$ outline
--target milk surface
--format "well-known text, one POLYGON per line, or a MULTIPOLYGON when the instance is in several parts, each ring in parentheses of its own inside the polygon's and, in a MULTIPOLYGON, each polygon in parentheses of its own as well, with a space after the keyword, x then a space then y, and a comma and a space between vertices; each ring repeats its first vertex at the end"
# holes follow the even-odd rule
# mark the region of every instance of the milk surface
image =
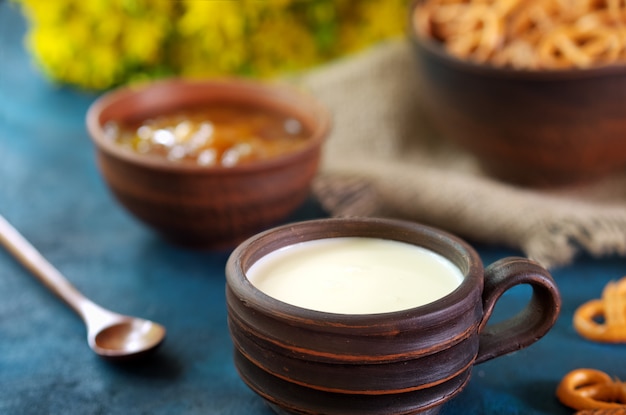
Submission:
POLYGON ((451 261, 427 249, 402 242, 374 238, 342 237, 303 242, 288 246, 268 254, 252 265, 245 275, 251 283, 266 294, 284 302, 301 307, 326 312, 349 314, 365 314, 398 311, 426 304, 445 296, 459 286, 463 279, 462 273, 451 261))

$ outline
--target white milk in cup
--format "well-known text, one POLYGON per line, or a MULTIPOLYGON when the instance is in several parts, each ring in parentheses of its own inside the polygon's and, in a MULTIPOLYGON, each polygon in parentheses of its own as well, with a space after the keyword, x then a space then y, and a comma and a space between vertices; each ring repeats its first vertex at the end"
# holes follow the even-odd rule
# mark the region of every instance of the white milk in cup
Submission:
POLYGON ((417 307, 434 301, 454 291, 462 282, 463 276, 459 268, 446 258, 428 249, 407 243, 392 240, 364 237, 336 237, 300 242, 274 251, 255 262, 246 273, 247 278, 256 288, 275 299, 300 307, 324 312, 348 314, 370 314, 392 312, 417 307))

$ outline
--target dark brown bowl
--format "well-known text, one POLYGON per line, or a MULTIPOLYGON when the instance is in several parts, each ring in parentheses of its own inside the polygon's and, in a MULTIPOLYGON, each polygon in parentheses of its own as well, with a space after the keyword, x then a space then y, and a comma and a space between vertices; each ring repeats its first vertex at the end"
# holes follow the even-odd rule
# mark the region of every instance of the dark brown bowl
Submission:
POLYGON ((119 202, 135 216, 170 240, 183 245, 205 248, 232 247, 238 242, 263 229, 277 224, 295 210, 309 195, 311 181, 317 171, 323 142, 330 128, 330 117, 326 110, 311 97, 286 85, 269 84, 238 79, 218 80, 195 80, 171 79, 133 87, 124 87, 106 94, 93 103, 87 114, 87 126, 97 150, 98 165, 106 183, 119 202), (307 145, 299 150, 277 158, 229 167, 213 167, 175 163, 163 158, 133 153, 106 138, 103 127, 109 121, 136 121, 188 107, 221 102, 264 107, 295 117, 311 132, 307 145))
POLYGON ((442 135, 475 155, 488 173, 503 180, 523 185, 542 187, 568 185, 595 180, 624 169, 626 165, 626 108, 623 103, 626 99, 626 65, 579 69, 533 71, 494 67, 461 60, 447 53, 439 42, 419 36, 414 26, 414 9, 421 1, 415 1, 411 10, 410 39, 417 58, 422 103, 442 135))

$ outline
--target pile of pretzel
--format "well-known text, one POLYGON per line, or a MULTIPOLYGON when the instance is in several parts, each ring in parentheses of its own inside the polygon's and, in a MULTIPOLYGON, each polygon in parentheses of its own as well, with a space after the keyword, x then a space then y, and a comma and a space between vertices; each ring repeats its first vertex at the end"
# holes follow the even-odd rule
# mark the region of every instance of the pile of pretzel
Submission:
POLYGON ((461 59, 518 69, 538 70, 547 69, 582 68, 626 62, 626 0, 425 0, 416 7, 414 17, 415 28, 419 35, 430 37, 443 43, 449 53, 461 59))

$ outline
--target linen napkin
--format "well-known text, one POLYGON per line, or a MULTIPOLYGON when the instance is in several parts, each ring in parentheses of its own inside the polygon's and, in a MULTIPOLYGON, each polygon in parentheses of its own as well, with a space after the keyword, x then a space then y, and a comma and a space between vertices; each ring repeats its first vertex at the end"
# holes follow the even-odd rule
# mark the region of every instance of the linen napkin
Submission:
POLYGON ((611 177, 596 183, 556 190, 542 190, 518 187, 492 178, 485 174, 474 157, 449 142, 432 128, 420 105, 420 90, 413 53, 407 40, 394 40, 379 45, 365 52, 317 68, 300 76, 296 81, 312 93, 329 108, 333 116, 333 128, 324 150, 321 169, 314 183, 313 192, 331 216, 370 216, 402 218, 441 228, 472 241, 504 245, 517 249, 549 268, 568 264, 582 251, 594 256, 626 255, 626 174, 611 177))

